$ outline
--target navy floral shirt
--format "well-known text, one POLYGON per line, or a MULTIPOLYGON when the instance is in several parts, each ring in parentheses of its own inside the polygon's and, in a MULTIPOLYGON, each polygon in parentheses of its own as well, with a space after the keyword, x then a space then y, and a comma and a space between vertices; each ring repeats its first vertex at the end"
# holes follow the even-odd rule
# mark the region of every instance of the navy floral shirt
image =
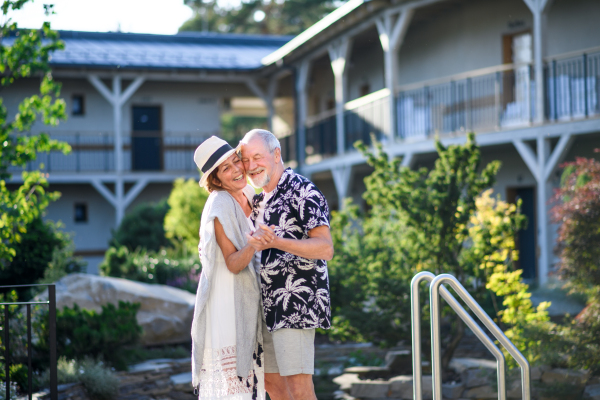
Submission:
MULTIPOLYGON (((326 260, 308 259, 275 249, 262 250, 261 263, 261 288, 263 305, 267 328, 271 332, 284 328, 305 329, 322 328, 327 329, 331 326, 329 283, 326 260)), ((325 198, 312 182, 288 168, 284 172, 265 207, 264 218, 266 225, 276 225, 275 233, 278 237, 301 240, 309 238, 308 232, 318 226, 329 226, 329 209, 325 198)), ((262 192, 254 197, 252 219, 255 223, 259 213, 258 206, 265 196, 262 192)))

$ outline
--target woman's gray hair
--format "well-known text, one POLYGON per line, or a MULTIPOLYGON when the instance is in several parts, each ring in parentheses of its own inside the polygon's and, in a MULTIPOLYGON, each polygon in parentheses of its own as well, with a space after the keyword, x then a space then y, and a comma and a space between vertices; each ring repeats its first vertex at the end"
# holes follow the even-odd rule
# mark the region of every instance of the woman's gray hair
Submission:
POLYGON ((281 150, 281 146, 279 140, 270 132, 266 130, 262 129, 254 129, 246 133, 246 134, 240 143, 247 144, 255 137, 259 137, 265 145, 271 154, 273 154, 277 148, 281 150))

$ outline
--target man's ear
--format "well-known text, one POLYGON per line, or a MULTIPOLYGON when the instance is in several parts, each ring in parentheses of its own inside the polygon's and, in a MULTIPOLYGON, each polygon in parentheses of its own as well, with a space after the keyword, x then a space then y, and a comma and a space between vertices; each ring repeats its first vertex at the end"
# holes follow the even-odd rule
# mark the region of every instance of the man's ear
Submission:
POLYGON ((281 157, 281 150, 280 148, 276 148, 274 153, 275 157, 275 162, 278 163, 282 160, 281 157))

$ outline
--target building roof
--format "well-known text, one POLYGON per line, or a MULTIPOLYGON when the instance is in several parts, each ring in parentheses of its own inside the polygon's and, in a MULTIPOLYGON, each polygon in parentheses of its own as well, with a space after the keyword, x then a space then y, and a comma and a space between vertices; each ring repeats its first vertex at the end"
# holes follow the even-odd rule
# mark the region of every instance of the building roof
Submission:
POLYGON ((65 42, 65 50, 54 52, 50 64, 56 67, 82 67, 136 69, 169 69, 226 70, 251 70, 262 67, 261 59, 281 47, 290 40, 292 36, 274 36, 204 33, 183 33, 175 35, 136 34, 132 33, 59 31, 60 37, 65 42))

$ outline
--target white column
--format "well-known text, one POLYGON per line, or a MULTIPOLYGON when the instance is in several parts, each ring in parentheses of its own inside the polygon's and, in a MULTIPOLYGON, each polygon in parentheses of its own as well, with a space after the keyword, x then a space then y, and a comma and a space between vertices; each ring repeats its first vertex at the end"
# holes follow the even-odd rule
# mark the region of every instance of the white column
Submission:
POLYGON ((526 4, 530 9, 533 15, 534 66, 535 71, 534 73, 536 85, 535 108, 536 112, 534 122, 538 124, 544 123, 544 77, 543 70, 544 36, 546 17, 551 1, 547 0, 524 0, 526 4))
POLYGON ((352 174, 352 165, 343 165, 332 169, 332 174, 338 197, 338 200, 340 209, 344 208, 344 200, 348 195, 349 188, 352 174))
POLYGON ((337 153, 342 155, 345 151, 345 139, 344 116, 344 106, 346 102, 346 90, 347 66, 350 55, 351 41, 346 38, 329 46, 329 52, 330 60, 334 76, 335 86, 336 118, 336 127, 337 153))
POLYGON ((298 160, 297 160, 300 170, 304 164, 306 155, 305 153, 306 143, 306 130, 305 126, 307 115, 307 86, 310 67, 310 60, 305 60, 297 67, 296 78, 296 97, 298 102, 297 107, 297 148, 298 160))
MULTIPOLYGON (((116 213, 116 226, 118 227, 124 215, 126 205, 124 199, 124 184, 122 175, 124 170, 123 161, 122 115, 122 107, 143 83, 145 78, 139 76, 129 85, 125 91, 122 91, 122 81, 119 75, 113 76, 112 83, 112 91, 109 90, 96 75, 89 75, 88 80, 113 107, 114 151, 116 177, 115 184, 115 195, 113 203, 116 213)), ((93 185, 98 189, 97 184, 93 185)))
POLYGON ((378 31, 380 40, 384 54, 384 61, 385 83, 386 87, 389 91, 389 114, 388 118, 389 122, 389 139, 393 139, 397 130, 396 123, 395 90, 397 83, 396 75, 397 73, 397 61, 398 53, 415 10, 407 9, 398 15, 394 21, 394 16, 389 13, 376 20, 376 24, 378 31))
POLYGON ((275 102, 278 86, 278 80, 277 76, 273 76, 269 81, 267 92, 267 98, 268 120, 268 126, 270 131, 273 132, 273 120, 275 116, 275 109, 274 100, 275 102))
POLYGON ((538 247, 537 251, 538 265, 538 281, 541 286, 547 284, 550 265, 550 260, 552 245, 549 241, 549 235, 548 202, 550 198, 551 192, 548 181, 550 176, 560 162, 572 144, 572 135, 567 133, 562 135, 557 145, 552 153, 550 153, 550 144, 548 140, 541 135, 537 137, 536 146, 536 155, 530 147, 521 140, 513 140, 513 144, 536 179, 536 195, 537 243, 538 247))

